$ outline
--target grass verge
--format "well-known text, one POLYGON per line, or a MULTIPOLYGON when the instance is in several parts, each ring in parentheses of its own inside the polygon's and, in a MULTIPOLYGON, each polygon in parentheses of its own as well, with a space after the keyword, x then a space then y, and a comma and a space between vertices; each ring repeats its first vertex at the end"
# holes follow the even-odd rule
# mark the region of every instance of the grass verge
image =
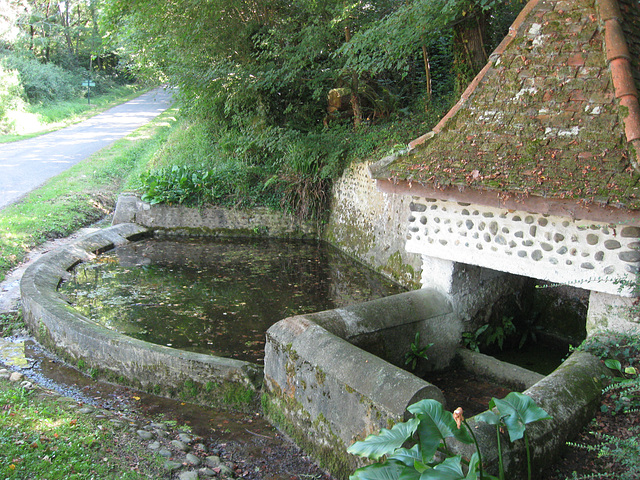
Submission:
POLYGON ((44 478, 48 480, 65 479, 114 478, 123 479, 162 478, 164 472, 159 458, 150 454, 141 442, 130 441, 130 433, 123 430, 121 425, 80 413, 75 402, 67 402, 60 397, 39 389, 28 390, 3 381, 0 386, 0 476, 5 479, 27 479, 44 478))
POLYGON ((170 109, 133 133, 48 181, 45 185, 32 192, 18 203, 10 205, 0 211, 0 281, 5 277, 7 272, 21 262, 29 250, 49 239, 63 237, 101 218, 112 210, 122 186, 131 175, 138 171, 138 164, 145 165, 167 135, 174 121, 175 109, 170 109))

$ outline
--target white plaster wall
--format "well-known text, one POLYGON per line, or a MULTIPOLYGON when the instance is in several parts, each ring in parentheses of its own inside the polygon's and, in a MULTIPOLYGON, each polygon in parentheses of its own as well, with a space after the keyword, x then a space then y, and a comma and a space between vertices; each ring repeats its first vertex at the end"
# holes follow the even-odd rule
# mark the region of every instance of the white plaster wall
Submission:
POLYGON ((408 219, 409 228, 406 245, 407 251, 428 256, 502 271, 605 293, 627 296, 631 295, 631 288, 620 289, 619 280, 633 282, 640 267, 640 228, 635 226, 616 225, 474 205, 420 198, 412 202, 408 219))
POLYGON ((587 314, 587 332, 591 334, 600 331, 612 331, 640 335, 640 306, 635 304, 636 299, 592 291, 590 295, 589 306, 587 314))

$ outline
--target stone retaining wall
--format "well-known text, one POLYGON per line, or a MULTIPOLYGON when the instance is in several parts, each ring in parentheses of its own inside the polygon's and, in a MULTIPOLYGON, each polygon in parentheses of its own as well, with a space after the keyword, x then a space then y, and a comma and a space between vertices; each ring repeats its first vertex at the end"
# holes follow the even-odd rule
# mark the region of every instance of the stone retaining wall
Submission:
POLYGON ((420 256, 407 252, 405 248, 406 234, 406 225, 405 221, 411 198, 397 195, 391 195, 380 192, 376 186, 376 182, 370 176, 368 163, 352 164, 334 184, 329 219, 323 233, 323 239, 403 285, 412 288, 420 287, 421 261, 420 256))
POLYGON ((151 205, 135 195, 124 194, 119 197, 112 224, 117 225, 123 223, 133 223, 169 234, 181 235, 230 236, 244 236, 302 238, 316 238, 318 234, 314 225, 298 221, 295 217, 265 208, 237 209, 217 207, 188 208, 183 206, 151 205))

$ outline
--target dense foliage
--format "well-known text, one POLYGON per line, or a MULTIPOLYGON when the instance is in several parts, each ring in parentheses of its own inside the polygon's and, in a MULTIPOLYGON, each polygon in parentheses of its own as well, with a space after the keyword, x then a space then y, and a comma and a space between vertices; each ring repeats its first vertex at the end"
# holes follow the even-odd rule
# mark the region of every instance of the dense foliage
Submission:
MULTIPOLYGON (((107 0, 106 7, 107 29, 126 53, 136 74, 165 79, 179 88, 182 113, 206 123, 210 145, 194 169, 219 171, 212 163, 232 163, 220 170, 240 169, 255 172, 244 187, 233 190, 253 193, 247 199, 257 200, 256 189, 260 184, 271 200, 279 195, 284 205, 304 216, 314 216, 323 210, 322 204, 332 180, 353 157, 385 154, 396 143, 407 143, 416 133, 424 133, 446 109, 455 96, 456 85, 465 85, 482 65, 470 61, 477 56, 484 65, 486 54, 502 37, 523 2, 516 0, 501 3, 495 0, 430 0, 362 2, 329 0, 300 2, 236 0, 226 1, 107 0), (392 142, 371 142, 381 129, 394 130, 392 142), (460 45, 471 54, 459 60, 456 56, 460 45)), ((151 178, 166 177, 174 165, 163 165, 170 169, 152 173, 151 178)), ((157 183, 147 187, 157 191, 157 183)), ((248 175, 239 175, 239 182, 248 175)))
MULTIPOLYGON (((8 81, 0 88, 1 112, 24 102, 37 103, 58 101, 86 94, 82 79, 95 78, 96 90, 135 77, 165 82, 178 88, 181 112, 202 136, 182 145, 180 150, 199 150, 187 165, 156 162, 165 169, 145 176, 148 193, 157 201, 184 201, 180 185, 171 183, 174 167, 189 170, 188 178, 206 172, 211 186, 199 190, 198 201, 232 204, 258 203, 281 206, 304 217, 319 217, 332 181, 352 159, 383 154, 429 129, 486 61, 487 54, 503 36, 523 0, 426 0, 365 2, 350 0, 304 0, 300 2, 241 0, 11 0, 1 7, 0 54, 0 77, 8 81), (157 180, 162 178, 168 195, 159 193, 157 180)), ((5 118, 5 131, 11 122, 5 118)))
POLYGON ((98 0, 9 0, 0 3, 0 133, 11 133, 16 129, 15 118, 29 113, 37 106, 68 101, 85 97, 87 89, 82 82, 90 78, 96 82, 91 95, 102 94, 133 79, 126 68, 119 67, 119 57, 107 40, 106 34, 101 25, 102 2, 98 0))

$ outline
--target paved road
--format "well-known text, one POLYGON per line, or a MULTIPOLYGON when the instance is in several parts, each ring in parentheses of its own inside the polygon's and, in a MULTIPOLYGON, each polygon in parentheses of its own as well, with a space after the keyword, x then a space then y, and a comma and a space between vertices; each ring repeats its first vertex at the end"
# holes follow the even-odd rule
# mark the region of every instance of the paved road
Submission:
POLYGON ((93 117, 83 122, 58 131, 30 139, 6 144, 0 144, 0 209, 14 202, 52 177, 60 173, 150 121, 171 105, 171 91, 159 88, 93 117))

